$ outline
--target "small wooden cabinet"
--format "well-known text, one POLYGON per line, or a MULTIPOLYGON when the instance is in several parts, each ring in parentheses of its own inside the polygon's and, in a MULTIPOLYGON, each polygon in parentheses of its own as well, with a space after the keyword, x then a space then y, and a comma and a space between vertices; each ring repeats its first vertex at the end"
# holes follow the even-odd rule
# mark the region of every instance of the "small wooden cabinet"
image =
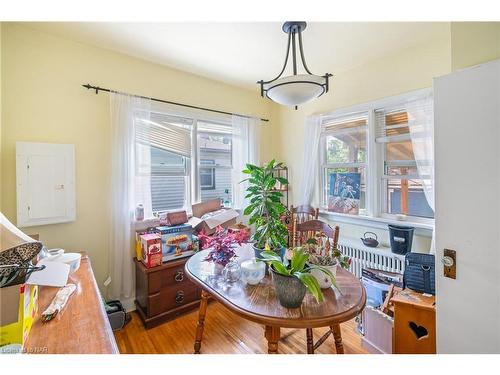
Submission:
POLYGON ((394 354, 436 354, 436 321, 435 296, 427 296, 408 289, 404 289, 392 297, 391 301, 394 305, 394 354))
POLYGON ((147 268, 139 261, 135 258, 136 276, 136 298, 135 303, 139 314, 146 328, 150 328, 154 326, 174 318, 188 311, 198 307, 201 299, 201 290, 186 277, 184 267, 188 257, 178 260, 165 263, 160 266, 151 268, 147 268))

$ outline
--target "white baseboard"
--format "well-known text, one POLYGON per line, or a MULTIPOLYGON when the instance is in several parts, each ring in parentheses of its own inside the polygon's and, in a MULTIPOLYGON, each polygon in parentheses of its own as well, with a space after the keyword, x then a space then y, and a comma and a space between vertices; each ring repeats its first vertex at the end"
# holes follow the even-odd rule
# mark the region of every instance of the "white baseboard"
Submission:
POLYGON ((130 312, 136 310, 136 307, 134 302, 135 298, 133 297, 131 298, 130 298, 123 300, 120 301, 127 312, 130 312))

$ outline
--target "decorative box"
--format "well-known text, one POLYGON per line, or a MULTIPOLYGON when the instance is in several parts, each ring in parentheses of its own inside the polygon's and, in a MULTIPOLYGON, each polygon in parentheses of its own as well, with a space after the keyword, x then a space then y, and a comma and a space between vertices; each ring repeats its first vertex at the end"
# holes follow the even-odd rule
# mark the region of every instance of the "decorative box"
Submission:
POLYGON ((187 224, 181 224, 183 225, 171 226, 162 226, 156 228, 157 233, 161 235, 162 251, 163 262, 181 258, 192 255, 196 251, 198 250, 198 242, 197 237, 193 235, 193 229, 191 225, 187 224))
POLYGON ((38 307, 38 285, 19 284, 10 287, 0 288, 0 294, 1 308, 2 312, 0 316, 0 347, 5 345, 4 350, 5 353, 16 353, 16 347, 23 347, 30 332, 38 307))
POLYGON ((161 236, 157 233, 148 233, 140 235, 141 241, 141 260, 145 266, 149 268, 161 265, 162 261, 161 236))

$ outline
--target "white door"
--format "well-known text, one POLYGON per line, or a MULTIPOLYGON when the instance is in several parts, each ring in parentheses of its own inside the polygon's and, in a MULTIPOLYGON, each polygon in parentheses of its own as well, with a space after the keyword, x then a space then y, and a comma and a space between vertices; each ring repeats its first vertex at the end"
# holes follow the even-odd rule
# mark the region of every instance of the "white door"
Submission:
POLYGON ((437 343, 437 353, 500 353, 500 150, 500 61, 495 61, 437 78, 434 82, 435 114, 436 247, 437 343), (455 250, 457 255, 457 271, 455 280, 443 276, 442 256, 444 248, 455 250))

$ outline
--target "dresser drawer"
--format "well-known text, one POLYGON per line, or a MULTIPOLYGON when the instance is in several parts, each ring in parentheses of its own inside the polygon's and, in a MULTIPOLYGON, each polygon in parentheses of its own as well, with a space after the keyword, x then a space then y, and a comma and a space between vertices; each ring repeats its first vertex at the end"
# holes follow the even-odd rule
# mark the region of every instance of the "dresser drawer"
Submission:
POLYGON ((182 285, 165 288, 158 293, 148 296, 148 315, 151 316, 157 315, 184 305, 190 302, 192 302, 200 298, 201 292, 199 288, 188 280, 186 280, 182 285))
POLYGON ((149 279, 148 286, 148 294, 152 295, 158 293, 162 290, 167 287, 176 286, 180 286, 189 280, 185 274, 184 265, 185 267, 185 261, 182 262, 177 262, 176 265, 170 268, 160 270, 156 272, 153 272, 148 275, 149 279))

